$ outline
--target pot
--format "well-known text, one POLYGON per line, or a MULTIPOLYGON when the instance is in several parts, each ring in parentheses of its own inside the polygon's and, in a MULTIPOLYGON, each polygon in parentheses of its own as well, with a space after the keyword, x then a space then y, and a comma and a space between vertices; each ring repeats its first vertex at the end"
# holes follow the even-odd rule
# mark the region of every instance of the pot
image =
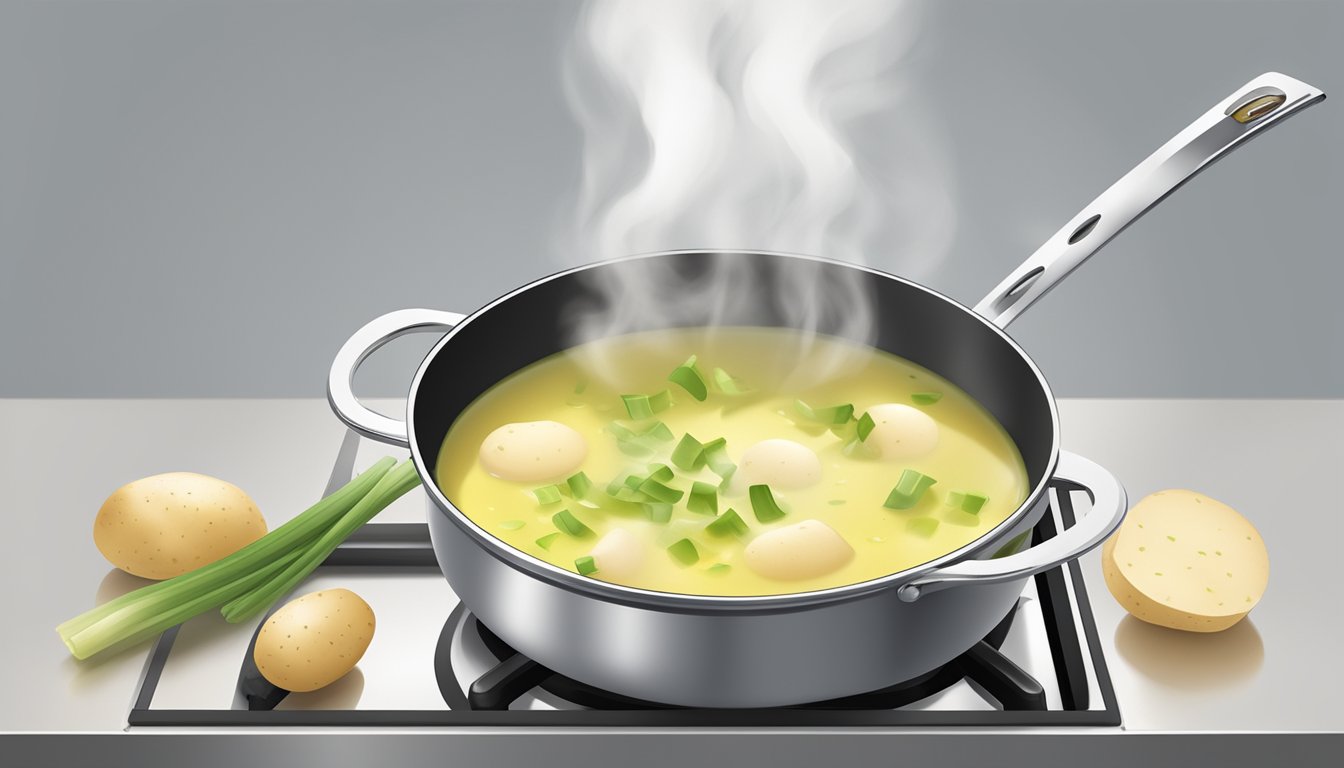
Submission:
MULTIPOLYGON (((676 251, 587 265, 532 282, 467 315, 424 309, 401 310, 376 319, 355 333, 334 358, 327 394, 337 416, 359 434, 409 448, 429 498, 429 526, 439 565, 462 602, 509 645, 556 672, 618 694, 668 704, 702 707, 762 707, 801 704, 865 692, 925 674, 972 647, 1013 608, 1030 576, 1081 556, 1116 529, 1126 510, 1126 493, 1113 475, 1089 460, 1060 450, 1058 415, 1049 384, 1030 358, 1004 330, 1015 317, 1132 221, 1204 167, 1261 131, 1323 98, 1320 90, 1274 72, 1253 80, 1187 128, 1085 208, 973 309, 913 282, 877 270, 814 257, 760 252, 676 251), (728 258, 762 287, 805 270, 810 279, 859 281, 874 299, 876 336, 871 345, 929 368, 959 386, 991 412, 1020 448, 1032 489, 1015 513, 967 546, 925 564, 875 580, 814 592, 750 597, 722 597, 652 592, 579 576, 513 549, 479 527, 440 491, 431 474, 443 439, 459 413, 498 381, 521 368, 568 347, 565 316, 575 300, 590 296, 596 271, 673 269, 688 276, 708 274, 728 258), (372 412, 358 401, 350 388, 354 372, 369 354, 392 338, 411 332, 449 330, 419 366, 410 389, 405 422, 372 412), (1086 488, 1094 504, 1075 526, 1036 546, 1017 551, 1048 507, 1047 486, 1054 479, 1086 488)), ((742 298, 754 326, 786 325, 767 290, 742 298)))

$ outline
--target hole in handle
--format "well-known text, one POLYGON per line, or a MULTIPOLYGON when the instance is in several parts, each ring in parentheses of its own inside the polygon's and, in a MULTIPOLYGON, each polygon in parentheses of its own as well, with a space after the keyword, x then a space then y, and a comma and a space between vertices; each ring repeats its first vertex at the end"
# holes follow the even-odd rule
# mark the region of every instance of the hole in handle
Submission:
POLYGON ((1037 266, 1024 275, 1007 290, 1004 295, 1005 299, 1013 297, 1025 290, 1044 272, 1045 268, 1042 266, 1037 266))
POLYGON ((1092 216, 1082 223, 1070 236, 1067 242, 1071 245, 1076 243, 1088 235, 1095 228, 1101 217, 1100 213, 1092 216))

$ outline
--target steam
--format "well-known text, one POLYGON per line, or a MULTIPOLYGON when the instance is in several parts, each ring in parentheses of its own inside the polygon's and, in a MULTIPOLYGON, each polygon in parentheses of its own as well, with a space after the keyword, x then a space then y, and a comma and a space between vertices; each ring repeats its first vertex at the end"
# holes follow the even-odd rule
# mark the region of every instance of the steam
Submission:
MULTIPOLYGON (((917 7, 904 0, 682 0, 678 2, 590 0, 584 8, 565 65, 566 94, 583 132, 582 173, 577 208, 561 240, 571 257, 584 262, 668 249, 773 250, 867 263, 869 254, 883 254, 878 265, 915 277, 944 253, 952 226, 948 195, 940 188, 936 145, 914 115, 901 69, 913 41, 917 7), (859 157, 855 139, 862 134, 884 149, 859 157)), ((689 277, 679 270, 597 270, 591 276, 601 301, 576 312, 573 330, 576 342, 653 326, 749 323, 753 305, 766 301, 806 338, 818 331, 866 342, 873 334, 872 303, 857 275, 824 273, 818 268, 780 271, 771 285, 762 285, 741 260, 725 259, 711 272, 689 277)), ((833 365, 813 374, 834 374, 833 365)))

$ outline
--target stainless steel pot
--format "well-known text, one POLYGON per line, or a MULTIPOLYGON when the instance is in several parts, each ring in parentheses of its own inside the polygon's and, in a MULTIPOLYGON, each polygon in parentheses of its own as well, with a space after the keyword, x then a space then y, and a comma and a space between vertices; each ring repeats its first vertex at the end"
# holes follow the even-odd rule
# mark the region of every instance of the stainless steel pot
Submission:
MULTIPOLYGON (((1324 98, 1322 91, 1272 72, 1255 79, 1201 117, 1090 204, 972 309, 915 283, 878 271, 824 259, 771 253, 688 251, 661 253, 579 267, 525 285, 468 316, 426 309, 403 310, 379 317, 355 333, 337 354, 329 377, 328 398, 340 419, 365 436, 410 448, 430 499, 429 523, 439 565, 464 604, 511 646, 557 672, 610 691, 652 701, 700 707, 759 707, 797 704, 864 692, 915 677, 947 662, 975 644, 1013 607, 1029 576, 1080 556, 1110 535, 1126 513, 1126 495, 1114 476, 1086 459, 1059 450, 1058 416, 1049 386, 1033 362, 1002 328, 1131 222, 1204 167, 1270 126, 1324 98), (480 528, 439 490, 431 475, 444 436, 459 413, 505 375, 566 347, 565 310, 590 291, 592 270, 676 269, 680 274, 705 274, 726 258, 752 271, 759 286, 801 269, 821 280, 843 277, 862 281, 876 302, 876 347, 917 362, 960 386, 998 418, 1022 452, 1033 490, 1010 518, 969 545, 929 563, 875 580, 821 591, 758 597, 716 597, 654 592, 584 578, 515 550, 480 528), (353 374, 367 355, 391 339, 409 332, 450 330, 421 363, 411 387, 405 423, 370 411, 351 392, 353 374), (1093 507, 1076 526, 1033 548, 1016 549, 1047 509, 1046 486, 1053 477, 1078 483, 1092 495, 1093 507)), ((755 325, 785 325, 767 295, 744 297, 755 325)))

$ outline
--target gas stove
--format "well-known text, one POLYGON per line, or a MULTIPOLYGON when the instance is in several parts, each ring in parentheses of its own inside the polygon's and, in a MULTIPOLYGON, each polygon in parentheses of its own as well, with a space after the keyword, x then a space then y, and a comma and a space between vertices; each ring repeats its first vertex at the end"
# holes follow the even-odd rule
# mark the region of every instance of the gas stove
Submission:
MULTIPOLYGON (((355 534, 331 555, 300 590, 348 587, 372 605, 378 621, 376 636, 357 668, 328 688, 308 693, 283 692, 263 679, 251 661, 251 646, 262 620, 250 625, 227 625, 221 620, 196 621, 167 631, 153 644, 128 718, 129 726, 329 726, 336 727, 485 726, 778 727, 846 726, 1119 726, 1120 716, 1081 572, 1074 562, 1032 578, 1013 610, 978 644, 942 668, 915 679, 855 696, 781 709, 733 710, 686 709, 631 699, 558 675, 511 649, 463 606, 440 575, 425 524, 373 523, 355 534)), ((1075 523, 1074 502, 1088 500, 1081 490, 1061 482, 1050 489, 1051 509, 1032 534, 1038 542, 1075 523)), ((328 492, 350 479, 360 438, 348 432, 331 475, 328 492)))

